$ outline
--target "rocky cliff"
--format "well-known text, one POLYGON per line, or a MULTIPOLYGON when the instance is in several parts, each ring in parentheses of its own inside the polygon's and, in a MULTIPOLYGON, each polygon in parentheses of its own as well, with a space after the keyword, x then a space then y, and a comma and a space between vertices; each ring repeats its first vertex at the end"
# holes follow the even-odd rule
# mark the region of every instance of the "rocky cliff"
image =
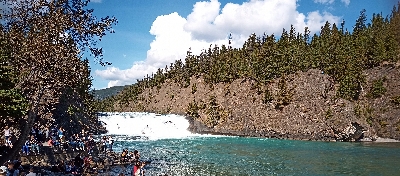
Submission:
POLYGON ((400 107, 398 102, 392 99, 400 96, 400 66, 391 64, 364 71, 366 84, 362 86, 358 101, 350 101, 337 98, 336 93, 338 86, 330 76, 319 70, 312 69, 305 72, 299 72, 276 79, 267 84, 262 85, 253 80, 247 79, 239 79, 229 83, 222 83, 211 85, 205 83, 202 77, 192 77, 189 86, 183 88, 169 79, 160 87, 148 88, 141 93, 136 101, 121 106, 118 102, 114 105, 117 111, 143 111, 163 113, 171 113, 188 115, 191 122, 190 130, 199 133, 209 133, 248 136, 283 138, 303 140, 351 141, 360 140, 373 140, 379 137, 400 139, 400 107))

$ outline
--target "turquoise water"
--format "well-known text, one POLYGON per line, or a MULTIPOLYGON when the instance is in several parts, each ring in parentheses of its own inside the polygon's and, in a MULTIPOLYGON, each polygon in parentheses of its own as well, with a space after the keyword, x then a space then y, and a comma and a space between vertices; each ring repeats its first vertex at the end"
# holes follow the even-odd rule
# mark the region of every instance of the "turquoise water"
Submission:
MULTIPOLYGON (((140 151, 142 160, 150 160, 153 162, 146 166, 146 175, 157 175, 166 174, 174 176, 185 175, 252 175, 250 176, 259 175, 400 175, 400 143, 352 143, 330 142, 301 141, 258 138, 226 137, 191 137, 182 139, 166 139, 143 141, 116 141, 115 146, 117 151, 121 151, 124 148, 128 148, 130 151, 136 149, 140 151)), ((130 169, 129 167, 124 170, 129 173, 130 169)))

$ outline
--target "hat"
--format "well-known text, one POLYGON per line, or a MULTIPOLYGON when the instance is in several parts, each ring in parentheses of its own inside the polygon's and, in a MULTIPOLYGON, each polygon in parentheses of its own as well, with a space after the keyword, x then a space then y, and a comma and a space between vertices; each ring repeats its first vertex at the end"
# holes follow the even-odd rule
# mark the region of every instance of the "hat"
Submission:
POLYGON ((6 166, 2 166, 1 165, 0 170, 1 175, 2 173, 6 173, 7 169, 7 167, 6 166))

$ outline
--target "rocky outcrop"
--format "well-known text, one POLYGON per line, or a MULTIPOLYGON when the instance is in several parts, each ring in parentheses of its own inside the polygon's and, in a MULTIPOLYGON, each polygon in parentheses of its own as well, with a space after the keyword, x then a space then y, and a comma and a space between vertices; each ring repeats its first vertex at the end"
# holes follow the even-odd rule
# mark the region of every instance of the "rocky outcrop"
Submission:
POLYGON ((366 84, 362 85, 359 100, 355 101, 350 101, 338 98, 336 95, 339 85, 335 83, 331 77, 318 70, 309 70, 305 72, 298 72, 272 81, 265 85, 258 84, 255 80, 247 79, 236 80, 231 83, 220 83, 212 85, 204 83, 203 77, 191 77, 190 86, 183 88, 169 79, 159 88, 146 89, 139 97, 137 101, 121 107, 118 103, 114 107, 119 111, 144 111, 162 113, 186 114, 192 112, 190 119, 191 125, 189 129, 194 132, 244 136, 251 136, 305 140, 346 141, 356 141, 365 138, 373 139, 377 137, 400 139, 400 108, 391 102, 391 98, 400 95, 400 69, 395 66, 386 65, 365 71, 366 84), (374 81, 385 77, 384 86, 387 91, 380 97, 370 98, 369 94, 374 81))

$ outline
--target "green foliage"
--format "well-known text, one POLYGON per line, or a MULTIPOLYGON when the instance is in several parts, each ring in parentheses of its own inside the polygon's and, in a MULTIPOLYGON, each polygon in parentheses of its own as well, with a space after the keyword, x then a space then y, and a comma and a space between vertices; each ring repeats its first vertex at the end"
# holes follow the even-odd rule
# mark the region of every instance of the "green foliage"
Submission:
POLYGON ((381 127, 382 128, 386 127, 386 126, 390 124, 388 122, 384 120, 380 120, 379 123, 379 124, 381 127))
POLYGON ((333 113, 330 107, 326 112, 325 115, 325 119, 327 120, 333 118, 333 113))
POLYGON ((366 106, 368 107, 365 107, 364 113, 364 117, 365 117, 368 124, 370 124, 371 127, 372 125, 373 119, 373 115, 374 109, 370 106, 366 106))
POLYGON ((116 95, 129 86, 113 86, 113 87, 98 90, 94 90, 90 91, 91 95, 92 93, 93 95, 96 99, 102 100, 106 98, 111 96, 116 95))
POLYGON ((277 94, 275 98, 276 102, 275 108, 278 109, 282 110, 285 107, 283 106, 289 105, 292 100, 292 98, 294 94, 294 88, 291 88, 289 89, 286 82, 286 78, 284 76, 279 80, 278 85, 278 89, 279 89, 277 94))
POLYGON ((396 126, 396 131, 400 131, 400 120, 395 124, 396 126))
POLYGON ((224 109, 219 106, 216 100, 216 97, 214 96, 210 96, 208 103, 206 106, 206 110, 207 116, 206 125, 212 128, 213 127, 220 123, 220 121, 225 119, 228 115, 228 113, 224 111, 224 109))
POLYGON ((264 93, 263 103, 265 104, 270 103, 272 102, 274 98, 273 99, 273 95, 269 89, 267 89, 264 93))
POLYGON ((191 117, 195 119, 197 119, 201 116, 199 114, 199 110, 200 110, 204 109, 204 105, 199 104, 194 100, 193 102, 189 103, 188 108, 187 106, 186 114, 191 117))
POLYGON ((67 112, 70 116, 71 115, 75 114, 76 110, 73 106, 68 106, 67 112))
POLYGON ((356 105, 355 103, 354 110, 353 108, 355 116, 357 117, 361 117, 362 113, 362 111, 361 106, 357 103, 356 105))
POLYGON ((359 77, 361 77, 361 75, 357 75, 349 74, 350 75, 345 75, 344 77, 340 79, 340 85, 337 94, 337 96, 348 100, 357 100, 359 96, 361 88, 361 81, 365 80, 364 79, 359 77))
POLYGON ((1 47, 0 54, 0 118, 3 119, 0 123, 1 126, 9 125, 10 126, 14 125, 19 122, 18 119, 23 116, 27 113, 28 103, 22 94, 20 89, 15 88, 15 83, 17 75, 15 68, 9 66, 7 59, 8 59, 8 55, 1 47))
POLYGON ((386 77, 375 80, 372 82, 372 86, 370 90, 367 95, 367 97, 374 98, 378 98, 385 94, 387 90, 385 86, 384 88, 384 81, 386 81, 386 77))
POLYGON ((374 121, 374 111, 373 107, 372 107, 368 104, 361 106, 360 104, 356 104, 354 108, 354 113, 356 116, 357 117, 361 119, 365 119, 371 127, 374 121))
POLYGON ((194 94, 197 90, 197 86, 195 82, 192 86, 191 93, 194 94))
POLYGON ((400 105, 400 95, 398 96, 396 96, 391 98, 391 102, 396 105, 400 105))

